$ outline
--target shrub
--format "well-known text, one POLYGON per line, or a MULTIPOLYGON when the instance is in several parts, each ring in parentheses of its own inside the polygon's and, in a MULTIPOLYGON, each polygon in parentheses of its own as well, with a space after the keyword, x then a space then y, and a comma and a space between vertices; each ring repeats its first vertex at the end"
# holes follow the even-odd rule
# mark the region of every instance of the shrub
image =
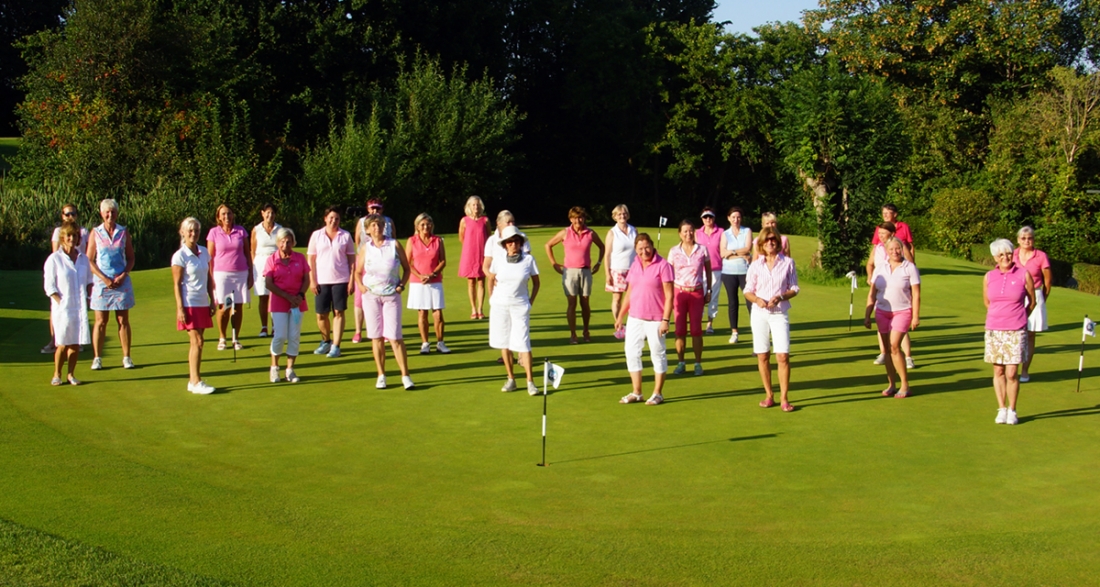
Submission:
POLYGON ((986 192, 969 188, 952 188, 939 191, 934 195, 935 203, 932 210, 934 232, 938 245, 947 253, 969 259, 973 258, 971 245, 986 242, 991 234, 996 232, 998 222, 997 201, 986 192))
POLYGON ((1072 266, 1072 272, 1073 278, 1076 282, 1076 286, 1079 291, 1094 294, 1100 294, 1100 266, 1091 264, 1081 263, 1077 263, 1072 266))

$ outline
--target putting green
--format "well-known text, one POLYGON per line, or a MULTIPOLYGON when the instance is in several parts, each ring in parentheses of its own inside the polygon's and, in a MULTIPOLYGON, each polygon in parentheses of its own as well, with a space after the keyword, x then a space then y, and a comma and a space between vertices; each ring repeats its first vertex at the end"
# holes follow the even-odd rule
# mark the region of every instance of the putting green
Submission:
MULTIPOLYGON (((549 358, 566 369, 563 387, 549 397, 549 468, 539 468, 542 399, 499 392, 504 372, 487 346, 486 321, 469 321, 464 287, 453 264, 446 272, 449 355, 417 356, 414 316, 404 313, 415 390, 376 390, 369 345, 344 343, 344 357, 333 360, 308 354, 318 341, 315 325, 307 325, 297 385, 267 383, 267 354, 254 307, 245 315, 246 347, 236 359, 208 344, 203 375, 224 393, 201 397, 186 392, 186 338, 176 330, 168 269, 135 273, 134 370, 122 370, 116 335, 109 329, 104 371, 89 372, 90 353, 84 353, 77 374, 87 385, 50 387, 50 359, 37 351, 47 338, 47 305, 37 272, 2 272, 0 280, 0 551, 0 584, 389 584, 854 585, 1090 584, 1100 572, 1098 473, 1100 353, 1090 339, 1081 394, 1074 393, 1083 314, 1099 315, 1096 297, 1057 288, 1050 303, 1051 332, 1041 334, 1032 379, 1020 394, 1020 426, 996 426, 990 368, 982 362, 981 266, 920 252, 924 302, 914 344, 913 398, 883 399, 884 370, 871 364, 876 342, 858 321, 848 333, 848 289, 804 284, 791 312, 794 414, 756 407, 762 393, 750 344, 727 345, 724 293, 718 335, 706 337, 705 375, 670 377, 662 407, 617 404, 630 387, 620 342, 611 337, 609 294, 594 292, 594 343, 570 346, 564 318, 564 296, 540 249, 552 230, 530 230, 545 282, 531 318, 536 359, 549 358)), ((814 242, 792 236, 795 257, 803 267, 814 242)), ((458 259, 457 239, 450 237, 450 258, 458 259)), ((857 317, 867 289, 857 291, 857 317)), ((653 380, 646 356, 646 393, 653 380)), ((675 235, 665 230, 663 250, 675 235)))

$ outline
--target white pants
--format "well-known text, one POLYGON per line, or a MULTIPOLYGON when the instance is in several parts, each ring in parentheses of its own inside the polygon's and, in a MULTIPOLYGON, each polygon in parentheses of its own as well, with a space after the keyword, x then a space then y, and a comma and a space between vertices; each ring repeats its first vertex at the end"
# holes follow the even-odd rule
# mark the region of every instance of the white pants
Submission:
POLYGON ((790 354, 790 337, 789 318, 787 312, 772 313, 753 304, 751 315, 751 327, 753 339, 753 354, 760 354, 769 352, 769 335, 774 354, 790 354))
POLYGON ((273 325, 273 331, 270 349, 271 354, 277 356, 282 354, 284 345, 286 345, 286 354, 291 357, 297 357, 299 352, 301 329, 301 319, 296 322, 291 319, 291 312, 274 312, 270 314, 273 325))
POLYGON ((719 293, 722 288, 721 278, 722 274, 720 269, 718 270, 712 270, 712 277, 710 287, 711 297, 707 309, 708 322, 713 320, 718 316, 719 300, 719 293))
POLYGON ((490 310, 489 335, 490 347, 496 349, 508 349, 518 353, 531 352, 530 335, 530 314, 531 306, 528 302, 523 304, 491 305, 490 310))
POLYGON ((625 352, 628 372, 639 372, 643 370, 642 355, 644 345, 648 341, 651 360, 655 374, 666 373, 668 364, 666 354, 665 337, 658 333, 662 322, 628 318, 625 330, 625 352))

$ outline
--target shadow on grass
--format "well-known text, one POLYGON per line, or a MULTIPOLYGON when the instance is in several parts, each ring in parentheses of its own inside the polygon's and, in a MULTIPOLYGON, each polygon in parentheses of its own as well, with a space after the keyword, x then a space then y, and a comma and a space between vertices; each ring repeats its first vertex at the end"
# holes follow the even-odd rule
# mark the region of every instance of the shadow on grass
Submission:
POLYGON ((604 455, 600 455, 555 461, 549 464, 559 464, 609 458, 661 451, 678 449, 727 442, 738 442, 743 441, 758 440, 777 437, 780 433, 765 434, 714 440, 663 447, 659 447, 604 455))
POLYGON ((1055 411, 1019 418, 1020 423, 1024 423, 1035 420, 1081 416, 1100 416, 1100 404, 1094 406, 1055 411))

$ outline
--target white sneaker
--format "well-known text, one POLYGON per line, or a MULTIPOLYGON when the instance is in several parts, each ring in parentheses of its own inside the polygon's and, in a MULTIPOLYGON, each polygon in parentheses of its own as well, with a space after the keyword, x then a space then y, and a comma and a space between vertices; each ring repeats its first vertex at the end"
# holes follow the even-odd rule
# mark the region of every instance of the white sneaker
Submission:
POLYGON ((40 349, 40 354, 54 354, 56 350, 56 347, 53 341, 50 342, 40 349))
POLYGON ((1008 409, 1006 408, 999 408, 998 411, 997 416, 995 420, 995 424, 1002 424, 1006 423, 1007 419, 1008 409))
POLYGON ((1029 375, 1020 375, 1019 377, 1019 381, 1020 383, 1024 383, 1029 382, 1030 378, 1029 375))
POLYGON ((906 357, 906 368, 910 370, 915 368, 915 364, 912 358, 910 357, 906 357))
POLYGON ((451 351, 443 341, 438 341, 436 344, 437 351, 442 354, 449 354, 451 351))
POLYGON ((377 379, 376 386, 377 389, 386 389, 387 385, 386 383, 386 379, 385 375, 379 375, 377 379))
POLYGON ((430 353, 430 349, 431 347, 430 343, 425 342, 421 344, 420 353, 421 354, 425 355, 430 353))
POLYGON ((216 389, 205 382, 206 381, 201 380, 197 383, 189 386, 191 392, 195 394, 199 394, 206 395, 213 393, 216 389))
POLYGON ((287 382, 292 383, 298 383, 299 379, 295 372, 288 368, 285 373, 285 378, 287 382))
POLYGON ((280 382, 279 368, 275 366, 270 367, 270 383, 276 383, 280 382))
POLYGON ((876 365, 884 365, 886 360, 884 354, 880 354, 874 359, 873 364, 876 365))
POLYGON ((516 380, 513 378, 509 378, 501 389, 502 392, 514 392, 517 388, 516 380))
POLYGON ((527 381, 527 391, 530 396, 536 396, 541 394, 541 392, 538 388, 533 381, 527 381))
POLYGON ((130 357, 126 356, 127 357, 123 357, 122 364, 123 368, 127 369, 131 369, 135 368, 134 363, 130 357))
POLYGON ((1010 425, 1016 425, 1018 422, 1017 412, 1013 410, 1008 408, 1005 424, 1010 425))
POLYGON ((415 384, 410 376, 406 375, 407 376, 402 376, 402 382, 404 389, 408 390, 413 388, 415 384))
POLYGON ((92 362, 90 368, 92 370, 102 370, 102 361, 100 357, 95 357, 92 362))
POLYGON ((739 340, 739 335, 737 332, 733 332, 730 337, 728 342, 731 344, 736 344, 739 340))

